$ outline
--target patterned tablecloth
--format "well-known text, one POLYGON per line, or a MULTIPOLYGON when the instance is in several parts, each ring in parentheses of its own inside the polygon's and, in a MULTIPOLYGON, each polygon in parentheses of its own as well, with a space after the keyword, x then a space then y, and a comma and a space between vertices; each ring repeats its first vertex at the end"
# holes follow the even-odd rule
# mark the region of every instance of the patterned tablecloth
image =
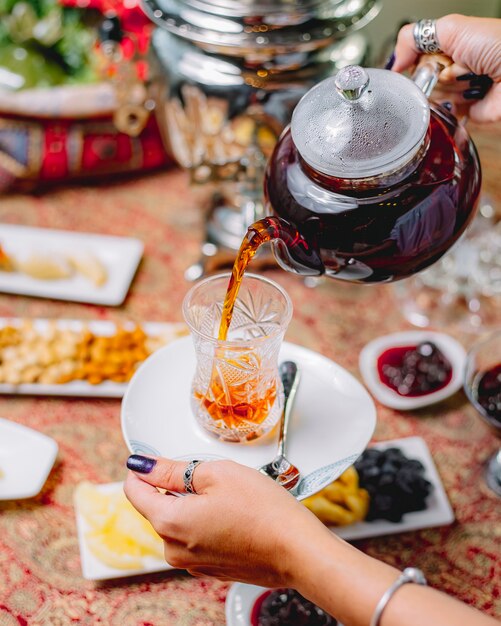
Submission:
MULTIPOLYGON (((82 579, 72 500, 75 485, 81 481, 106 482, 124 479, 127 453, 119 427, 120 402, 115 400, 1 397, 0 415, 48 434, 60 444, 57 461, 41 493, 30 501, 0 502, 0 625, 61 626, 70 624, 120 626, 223 626, 227 584, 171 572, 96 584, 82 579)), ((102 186, 58 189, 39 195, 18 195, 0 198, 0 222, 139 237, 145 244, 145 255, 124 306, 117 309, 0 295, 0 316, 16 316, 155 321, 181 321, 181 301, 187 289, 182 273, 198 256, 202 227, 202 192, 189 190, 185 173, 174 170, 132 180, 122 180, 102 186)), ((423 568, 431 584, 493 615, 501 616, 500 580, 501 502, 487 489, 482 478, 482 464, 499 444, 460 391, 448 401, 430 408, 405 414, 379 406, 375 441, 420 434, 428 443, 457 518, 451 526, 362 541, 357 545, 366 552, 401 568, 410 564, 423 568)), ((408 327, 396 305, 391 286, 360 287, 326 282, 311 291, 295 276, 275 270, 271 275, 289 291, 296 311, 286 338, 327 355, 358 376, 357 359, 362 346, 376 336, 408 327)), ((501 126, 486 129, 472 128, 484 167, 484 191, 501 208, 501 181, 499 174, 501 126)), ((468 346, 473 338, 462 334, 459 338, 468 346)))

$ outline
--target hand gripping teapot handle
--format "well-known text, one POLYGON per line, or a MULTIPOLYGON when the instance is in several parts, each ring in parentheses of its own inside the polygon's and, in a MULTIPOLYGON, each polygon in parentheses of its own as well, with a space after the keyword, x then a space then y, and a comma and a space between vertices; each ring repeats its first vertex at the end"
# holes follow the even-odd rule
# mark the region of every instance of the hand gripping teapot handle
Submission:
POLYGON ((412 79, 415 83, 423 92, 428 97, 429 97, 438 81, 441 72, 453 63, 452 59, 442 54, 433 54, 429 55, 423 55, 420 60, 412 77, 412 79))

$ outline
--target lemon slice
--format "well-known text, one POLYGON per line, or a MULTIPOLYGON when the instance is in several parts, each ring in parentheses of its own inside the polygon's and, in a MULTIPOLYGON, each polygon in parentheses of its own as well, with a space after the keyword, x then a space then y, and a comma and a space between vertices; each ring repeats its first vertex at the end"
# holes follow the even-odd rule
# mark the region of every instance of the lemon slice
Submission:
POLYGON ((102 529, 111 523, 115 514, 119 493, 113 494, 104 494, 97 490, 95 486, 88 482, 82 482, 77 487, 75 493, 75 498, 79 511, 82 515, 87 523, 93 528, 98 528, 102 529))
POLYGON ((104 532, 100 530, 94 530, 85 534, 85 539, 89 550, 98 560, 112 568, 124 570, 131 569, 141 569, 143 566, 142 555, 139 547, 134 540, 113 531, 104 532))
POLYGON ((116 515, 113 526, 114 530, 120 534, 129 538, 133 538, 140 550, 145 555, 151 555, 161 559, 164 558, 163 542, 151 525, 145 518, 140 515, 124 497, 117 506, 116 515))
POLYGON ((79 254, 74 254, 69 257, 70 262, 76 270, 92 282, 96 287, 100 287, 107 282, 108 277, 106 269, 99 259, 88 253, 77 253, 79 254))
POLYGON ((66 258, 60 255, 53 253, 48 253, 34 252, 27 256, 14 259, 15 268, 20 272, 25 274, 33 278, 44 280, 55 280, 68 278, 72 275, 73 271, 66 258))
POLYGON ((138 513, 126 498, 122 490, 118 490, 111 493, 103 493, 97 486, 87 482, 82 482, 77 488, 75 494, 75 501, 78 509, 90 529, 84 535, 86 545, 94 557, 110 567, 123 570, 130 569, 140 569, 144 567, 143 558, 149 556, 164 560, 163 541, 154 530, 149 522, 138 513))

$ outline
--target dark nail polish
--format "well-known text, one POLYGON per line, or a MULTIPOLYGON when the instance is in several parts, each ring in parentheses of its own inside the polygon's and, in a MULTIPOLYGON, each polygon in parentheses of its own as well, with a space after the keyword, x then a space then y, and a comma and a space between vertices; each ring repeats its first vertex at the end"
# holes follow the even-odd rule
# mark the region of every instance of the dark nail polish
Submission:
POLYGON ((469 84, 469 88, 471 89, 475 88, 488 90, 487 89, 491 86, 493 82, 491 78, 486 75, 481 75, 471 80, 469 84))
POLYGON ((478 100, 482 99, 485 95, 487 90, 483 89, 479 89, 475 88, 477 89, 468 89, 463 92, 463 95, 464 99, 469 100, 473 100, 477 99, 478 100))
POLYGON ((393 67, 395 60, 395 53, 393 52, 388 59, 384 67, 384 69, 389 70, 393 67))
POLYGON ((487 90, 491 87, 494 81, 490 77, 486 75, 483 75, 476 79, 470 82, 470 86, 472 87, 477 86, 487 90))
POLYGON ((469 81, 479 76, 472 72, 470 72, 465 74, 464 74, 457 77, 456 78, 457 81, 469 81))
POLYGON ((128 457, 127 466, 130 470, 141 473, 145 474, 150 473, 153 469, 157 462, 155 459, 150 458, 139 455, 134 454, 128 457))
POLYGON ((446 102, 442 102, 442 107, 451 112, 453 107, 452 102, 448 101, 444 101, 446 102))

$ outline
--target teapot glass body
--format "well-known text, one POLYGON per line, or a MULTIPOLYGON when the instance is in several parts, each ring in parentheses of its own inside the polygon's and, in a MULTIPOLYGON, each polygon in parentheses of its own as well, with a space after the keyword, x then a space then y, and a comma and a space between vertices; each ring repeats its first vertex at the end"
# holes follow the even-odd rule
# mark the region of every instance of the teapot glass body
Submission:
POLYGON ((301 248, 309 250, 310 255, 296 254, 297 237, 283 236, 272 244, 276 259, 283 268, 305 275, 324 274, 337 279, 363 283, 387 282, 405 278, 427 267, 439 259, 458 239, 474 216, 481 184, 480 164, 474 144, 463 126, 448 112, 430 102, 430 122, 422 150, 405 168, 380 178, 335 178, 317 171, 305 162, 295 146, 290 129, 285 130, 268 164, 265 179, 265 193, 269 215, 276 217, 282 233, 299 231, 301 248))

